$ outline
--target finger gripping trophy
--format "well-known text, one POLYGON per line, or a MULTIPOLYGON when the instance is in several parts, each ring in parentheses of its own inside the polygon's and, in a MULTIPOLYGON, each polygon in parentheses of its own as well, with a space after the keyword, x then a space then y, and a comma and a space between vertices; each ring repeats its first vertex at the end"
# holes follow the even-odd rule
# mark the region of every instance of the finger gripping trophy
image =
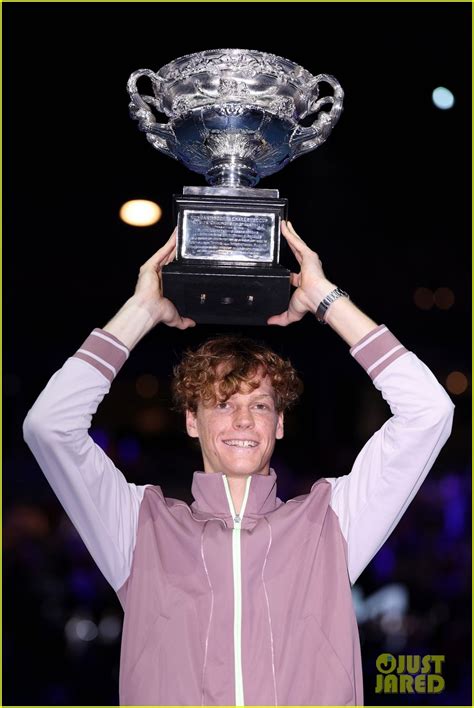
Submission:
POLYGON ((145 68, 134 72, 128 82, 131 114, 154 147, 205 177, 209 186, 183 187, 183 194, 174 196, 178 225, 176 260, 163 268, 163 293, 174 302, 181 315, 203 323, 265 324, 269 317, 286 309, 289 298, 289 271, 279 264, 280 222, 286 217, 287 199, 280 198, 278 189, 254 189, 260 179, 277 172, 291 161, 321 145, 328 137, 342 110, 343 90, 335 78, 328 74, 312 75, 302 67, 284 58, 253 50, 221 49, 204 51, 178 58, 155 72, 145 68), (136 84, 142 76, 150 78, 154 96, 140 95, 136 84), (158 123, 154 110, 169 117, 168 123, 158 123), (332 93, 320 96, 321 85, 328 85, 332 93), (305 128, 300 121, 313 116, 313 123, 305 128))

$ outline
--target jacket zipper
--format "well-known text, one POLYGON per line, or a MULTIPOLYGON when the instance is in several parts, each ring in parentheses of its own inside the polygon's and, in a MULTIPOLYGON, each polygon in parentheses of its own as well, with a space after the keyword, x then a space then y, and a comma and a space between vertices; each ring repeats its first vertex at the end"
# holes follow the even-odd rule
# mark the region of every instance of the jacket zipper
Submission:
POLYGON ((235 706, 244 706, 244 696, 242 666, 242 645, 241 641, 242 627, 242 590, 241 567, 241 524, 244 514, 250 488, 251 476, 248 476, 240 514, 236 514, 227 477, 223 475, 223 480, 229 506, 234 523, 232 534, 233 579, 234 585, 234 659, 235 681, 235 706))

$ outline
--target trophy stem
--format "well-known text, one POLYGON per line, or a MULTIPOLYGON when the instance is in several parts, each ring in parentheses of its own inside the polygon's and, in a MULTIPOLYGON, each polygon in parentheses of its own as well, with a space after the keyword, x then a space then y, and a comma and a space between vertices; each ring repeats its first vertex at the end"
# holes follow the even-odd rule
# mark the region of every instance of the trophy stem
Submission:
POLYGON ((207 172, 206 177, 207 182, 212 186, 237 187, 253 187, 258 183, 260 178, 255 167, 254 163, 242 159, 242 158, 227 157, 224 159, 213 161, 211 169, 207 172))

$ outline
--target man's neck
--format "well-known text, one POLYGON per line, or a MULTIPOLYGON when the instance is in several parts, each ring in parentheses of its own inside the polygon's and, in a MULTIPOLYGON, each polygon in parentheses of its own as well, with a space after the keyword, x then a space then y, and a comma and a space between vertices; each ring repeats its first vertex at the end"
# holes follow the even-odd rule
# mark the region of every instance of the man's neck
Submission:
POLYGON ((234 507, 236 514, 240 514, 242 506, 245 493, 248 475, 240 477, 235 477, 227 476, 230 491, 234 507))

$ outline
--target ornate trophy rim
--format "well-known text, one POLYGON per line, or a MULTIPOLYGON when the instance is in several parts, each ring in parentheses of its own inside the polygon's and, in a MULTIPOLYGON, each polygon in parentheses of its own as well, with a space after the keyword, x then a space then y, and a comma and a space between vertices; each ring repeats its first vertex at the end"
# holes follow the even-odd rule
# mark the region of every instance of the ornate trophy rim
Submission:
MULTIPOLYGON (((283 78, 286 82, 297 83, 306 88, 315 81, 316 77, 298 63, 276 54, 254 49, 228 48, 218 48, 186 54, 178 57, 161 67, 155 74, 166 81, 183 79, 196 73, 199 62, 216 56, 217 59, 223 56, 235 57, 239 56, 262 60, 268 62, 264 72, 279 78, 283 78), (280 64, 282 68, 279 70, 275 64, 280 64), (186 71, 186 63, 191 64, 186 71), (287 67, 286 72, 282 67, 287 67), (172 76, 175 71, 177 76, 172 76), (287 72, 290 67, 291 72, 287 72)), ((236 71, 239 67, 229 65, 229 72, 236 71)))

